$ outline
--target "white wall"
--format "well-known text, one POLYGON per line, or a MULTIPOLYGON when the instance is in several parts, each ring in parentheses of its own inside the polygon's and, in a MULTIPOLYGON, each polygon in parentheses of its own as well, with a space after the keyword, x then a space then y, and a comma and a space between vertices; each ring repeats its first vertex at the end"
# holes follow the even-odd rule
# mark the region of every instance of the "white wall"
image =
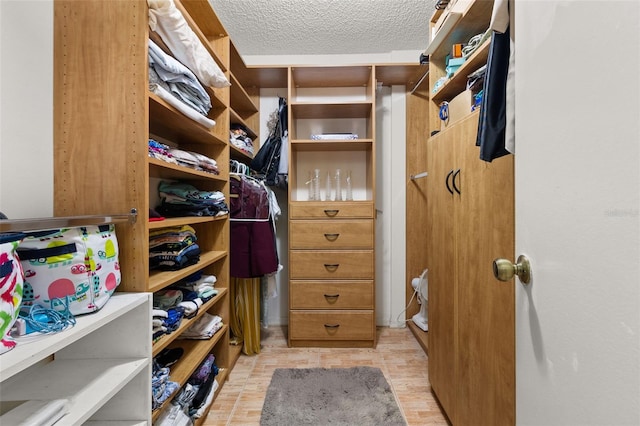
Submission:
POLYGON ((52 216, 53 212, 53 1, 24 1, 0 0, 0 210, 11 219, 52 216))

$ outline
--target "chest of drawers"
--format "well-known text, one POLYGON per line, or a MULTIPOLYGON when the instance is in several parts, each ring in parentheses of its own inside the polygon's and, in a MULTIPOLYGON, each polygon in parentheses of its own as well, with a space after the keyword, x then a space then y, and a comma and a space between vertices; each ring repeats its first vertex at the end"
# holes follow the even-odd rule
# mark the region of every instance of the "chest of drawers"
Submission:
POLYGON ((300 205, 293 204, 290 211, 289 234, 289 274, 290 278, 289 295, 289 346, 349 347, 374 347, 376 339, 375 316, 375 269, 373 204, 365 202, 341 203, 304 203, 300 205))

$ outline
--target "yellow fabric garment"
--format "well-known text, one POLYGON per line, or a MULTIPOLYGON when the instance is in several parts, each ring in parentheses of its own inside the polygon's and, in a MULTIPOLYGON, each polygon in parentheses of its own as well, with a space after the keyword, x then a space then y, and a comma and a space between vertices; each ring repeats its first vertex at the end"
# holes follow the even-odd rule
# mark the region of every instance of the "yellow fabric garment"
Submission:
POLYGON ((242 352, 247 355, 252 355, 260 353, 260 278, 239 278, 231 277, 230 296, 231 294, 231 312, 230 325, 232 333, 243 346, 242 352))

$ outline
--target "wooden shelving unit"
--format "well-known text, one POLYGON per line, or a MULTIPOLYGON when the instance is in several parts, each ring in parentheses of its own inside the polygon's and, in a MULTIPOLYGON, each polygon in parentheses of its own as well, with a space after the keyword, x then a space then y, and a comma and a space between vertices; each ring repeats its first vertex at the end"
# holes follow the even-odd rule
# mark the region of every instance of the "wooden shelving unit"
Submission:
MULTIPOLYGON (((216 276, 217 295, 204 304, 195 318, 183 320, 178 330, 153 342, 151 352, 154 357, 165 348, 177 345, 186 347, 186 355, 171 368, 171 379, 183 385, 193 370, 211 353, 221 371, 217 379, 221 388, 238 355, 231 347, 228 324, 230 315, 229 284, 229 217, 178 217, 150 223, 148 211, 156 206, 158 181, 173 180, 189 183, 201 190, 220 191, 229 199, 229 130, 231 110, 248 124, 257 119, 257 107, 253 106, 254 117, 245 111, 252 110, 250 95, 230 88, 205 87, 213 106, 207 116, 217 124, 209 130, 185 115, 148 90, 147 39, 161 37, 149 30, 147 2, 139 0, 106 1, 100 0, 55 0, 55 102, 54 163, 55 197, 54 214, 59 215, 91 215, 106 211, 138 211, 138 218, 133 225, 117 225, 122 276, 121 291, 154 292, 165 289, 196 272, 216 276), (199 263, 176 271, 149 271, 149 233, 162 228, 189 225, 195 229, 201 253, 199 263), (148 138, 154 138, 184 150, 198 152, 217 161, 219 174, 206 173, 148 157, 148 138), (211 340, 177 340, 181 333, 206 312, 221 316, 225 325, 211 340)), ((176 6, 208 52, 230 81, 238 83, 232 73, 230 38, 207 0, 175 0, 176 6)), ((162 408, 152 413, 153 421, 160 415, 162 408)))
MULTIPOLYGON (((339 67, 292 67, 290 71, 288 96, 289 102, 289 261, 289 315, 288 342, 290 346, 348 347, 376 347, 375 316, 375 243, 374 214, 376 176, 375 169, 375 67, 364 65, 339 67), (327 179, 332 180, 337 168, 346 173, 353 169, 353 200, 343 201, 335 198, 336 182, 331 183, 333 190, 331 197, 327 196, 325 184, 327 179), (323 192, 321 199, 308 200, 308 178, 306 173, 315 169, 320 170, 320 187, 323 192), (312 134, 343 132, 359 135, 357 139, 343 140, 312 140, 312 134)), ((341 184, 344 191, 345 175, 341 175, 341 184)))

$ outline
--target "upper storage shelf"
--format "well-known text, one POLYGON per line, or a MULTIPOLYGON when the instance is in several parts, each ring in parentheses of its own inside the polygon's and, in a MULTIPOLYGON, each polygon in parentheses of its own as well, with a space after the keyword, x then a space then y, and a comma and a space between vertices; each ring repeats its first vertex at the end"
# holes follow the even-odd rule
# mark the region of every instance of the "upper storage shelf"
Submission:
POLYGON ((446 56, 450 51, 452 45, 458 43, 466 43, 470 38, 487 30, 493 7, 494 0, 458 0, 449 13, 426 50, 430 58, 431 63, 443 62, 446 56))
POLYGON ((472 54, 468 58, 462 66, 457 71, 437 92, 432 94, 432 100, 437 103, 450 100, 458 94, 465 90, 467 82, 467 76, 482 66, 487 62, 490 44, 490 40, 487 40, 472 54))
POLYGON ((223 25, 211 7, 208 1, 204 0, 188 0, 180 2, 180 0, 174 0, 178 9, 182 12, 186 11, 188 13, 183 13, 191 27, 201 40, 214 59, 223 71, 227 71, 227 65, 229 62, 228 34, 223 25))
POLYGON ((289 103, 293 119, 351 119, 358 118, 371 119, 373 111, 373 99, 375 80, 372 66, 324 67, 301 66, 291 68, 291 98, 289 103))
POLYGON ((326 67, 301 66, 291 68, 292 76, 292 88, 325 87, 340 87, 367 86, 371 85, 372 70, 371 66, 326 67))

